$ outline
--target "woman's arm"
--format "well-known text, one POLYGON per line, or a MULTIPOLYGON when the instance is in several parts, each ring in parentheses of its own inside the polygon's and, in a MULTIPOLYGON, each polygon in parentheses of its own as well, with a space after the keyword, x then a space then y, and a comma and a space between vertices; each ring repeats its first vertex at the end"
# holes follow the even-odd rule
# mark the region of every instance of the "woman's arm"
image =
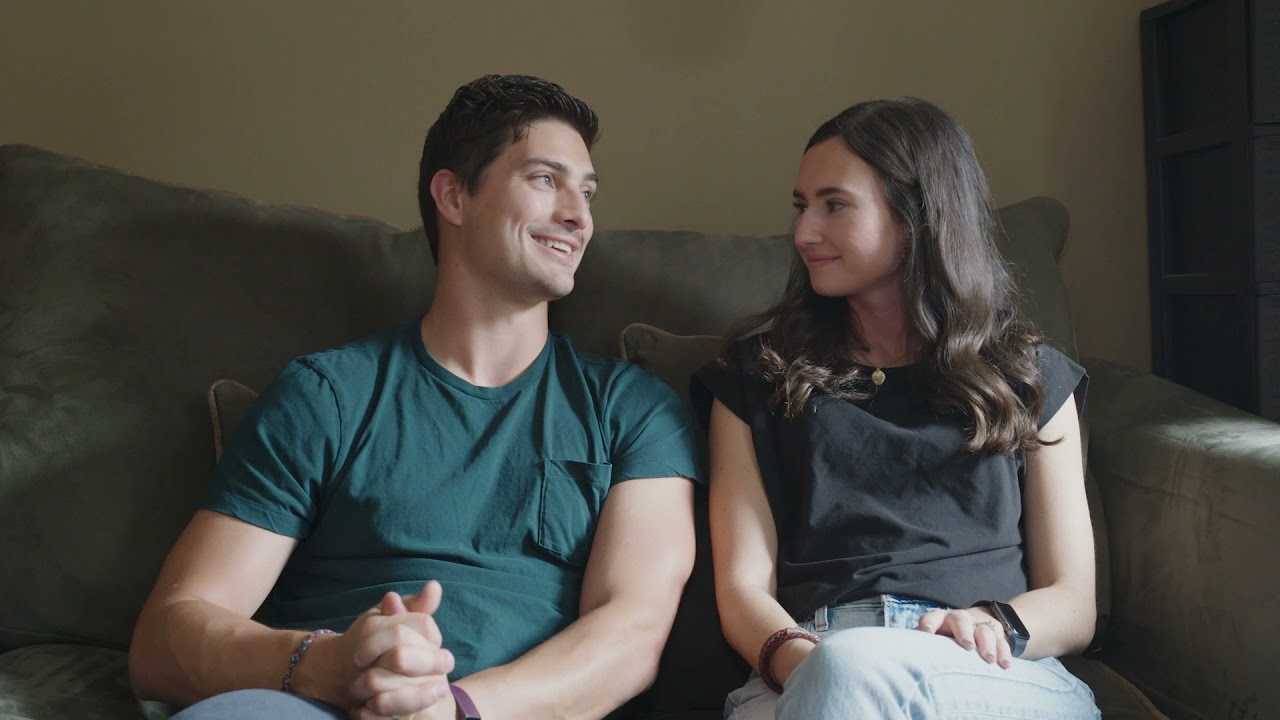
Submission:
MULTIPOLYGON (((1096 610, 1093 536, 1084 484, 1079 423, 1074 399, 1069 399, 1040 432, 1041 440, 1062 441, 1028 453, 1024 494, 1024 536, 1031 591, 1009 600, 1031 637, 1022 658, 1034 659, 1079 653, 1088 645, 1095 628, 1096 610)), ((937 611, 922 616, 919 629, 949 635, 966 648, 975 648, 984 658, 1008 666, 1009 648, 1002 634, 975 632, 975 624, 993 619, 985 609, 973 608, 966 611, 937 611)))
MULTIPOLYGON (((723 632, 732 646, 755 670, 762 644, 777 631, 797 624, 776 600, 777 533, 764 488, 749 427, 717 399, 713 405, 710 424, 710 491, 709 514, 717 603, 723 632)), ((771 664, 774 678, 781 684, 814 646, 804 639, 792 639, 775 651, 771 664)))
POLYGON ((1080 428, 1075 402, 1071 397, 1040 432, 1040 439, 1050 441, 1061 438, 1061 442, 1028 453, 1024 497, 1024 530, 1031 591, 1011 601, 1032 636, 1024 657, 1035 658, 1075 654, 1087 647, 1095 630, 1096 616, 1095 564, 1092 528, 1084 483, 1080 428))

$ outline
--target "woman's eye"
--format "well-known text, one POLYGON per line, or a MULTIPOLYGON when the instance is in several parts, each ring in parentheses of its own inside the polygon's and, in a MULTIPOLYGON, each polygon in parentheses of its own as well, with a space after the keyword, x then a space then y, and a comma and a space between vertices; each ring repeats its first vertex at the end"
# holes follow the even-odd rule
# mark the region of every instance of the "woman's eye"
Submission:
POLYGON ((845 203, 838 201, 832 200, 827 202, 827 208, 829 212, 834 212, 844 208, 846 205, 845 203))
POLYGON ((797 202, 793 202, 792 206, 794 210, 797 214, 803 213, 805 209, 805 206, 797 202))

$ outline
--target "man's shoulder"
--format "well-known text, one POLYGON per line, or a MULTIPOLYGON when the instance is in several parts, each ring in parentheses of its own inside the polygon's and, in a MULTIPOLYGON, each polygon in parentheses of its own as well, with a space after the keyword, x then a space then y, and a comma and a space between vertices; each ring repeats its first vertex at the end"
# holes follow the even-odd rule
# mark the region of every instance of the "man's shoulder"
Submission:
MULTIPOLYGON (((632 411, 680 404, 679 396, 674 389, 656 375, 627 360, 605 356, 577 349, 568 336, 560 333, 551 333, 558 353, 571 353, 574 367, 601 403, 601 407, 616 409, 623 405, 632 411)), ((558 362, 562 373, 567 364, 558 362)))
POLYGON ((568 334, 552 331, 550 335, 551 341, 554 345, 557 355, 564 354, 572 358, 581 369, 584 375, 595 377, 605 377, 617 374, 635 366, 625 360, 605 356, 579 349, 568 334))
POLYGON ((409 323, 386 329, 343 345, 299 356, 290 363, 290 367, 307 369, 320 375, 331 382, 364 378, 386 364, 388 359, 397 355, 411 352, 410 346, 405 340, 410 328, 409 323))
MULTIPOLYGON (((576 364, 595 398, 597 410, 607 441, 613 483, 631 479, 682 476, 700 481, 694 425, 684 402, 674 388, 654 374, 628 361, 572 350, 576 364)), ((557 352, 571 349, 571 342, 565 336, 557 336, 557 352)))
POLYGON ((556 352, 569 354, 585 380, 606 394, 624 388, 631 392, 639 390, 657 391, 667 386, 659 378, 631 362, 619 358, 609 357, 578 349, 568 335, 552 332, 552 338, 556 345, 556 352))

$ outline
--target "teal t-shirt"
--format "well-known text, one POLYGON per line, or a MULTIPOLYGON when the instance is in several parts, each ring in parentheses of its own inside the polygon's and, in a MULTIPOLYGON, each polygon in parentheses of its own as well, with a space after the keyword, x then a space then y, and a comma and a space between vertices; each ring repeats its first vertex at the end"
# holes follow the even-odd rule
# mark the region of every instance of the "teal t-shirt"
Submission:
POLYGON ((473 386, 447 371, 426 353, 416 322, 340 348, 296 359, 281 372, 238 426, 214 474, 201 506, 301 540, 267 601, 275 626, 344 629, 389 590, 412 595, 430 578, 441 581, 445 593, 436 620, 456 661, 455 678, 513 660, 577 619, 581 583, 599 512, 611 486, 629 479, 680 476, 700 481, 691 419, 675 392, 655 377, 630 364, 576 351, 568 337, 554 333, 530 368, 510 384, 495 389, 473 386))

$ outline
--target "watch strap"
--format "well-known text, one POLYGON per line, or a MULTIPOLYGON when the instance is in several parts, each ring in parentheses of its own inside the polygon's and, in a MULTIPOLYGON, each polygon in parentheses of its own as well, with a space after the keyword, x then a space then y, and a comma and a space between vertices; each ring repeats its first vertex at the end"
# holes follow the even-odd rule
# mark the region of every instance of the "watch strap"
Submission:
POLYGON ((1012 606, 1006 603, 992 600, 985 600, 975 604, 974 607, 981 607, 988 610, 1003 629, 1006 639, 1010 646, 1010 650, 1013 657, 1020 657, 1024 652, 1029 641, 1029 636, 1025 631, 1019 632, 1018 628, 1022 626, 1021 622, 1012 606))
POLYGON ((462 720, 482 720, 481 716, 473 701, 464 689, 451 683, 449 686, 457 707, 460 711, 462 720))

